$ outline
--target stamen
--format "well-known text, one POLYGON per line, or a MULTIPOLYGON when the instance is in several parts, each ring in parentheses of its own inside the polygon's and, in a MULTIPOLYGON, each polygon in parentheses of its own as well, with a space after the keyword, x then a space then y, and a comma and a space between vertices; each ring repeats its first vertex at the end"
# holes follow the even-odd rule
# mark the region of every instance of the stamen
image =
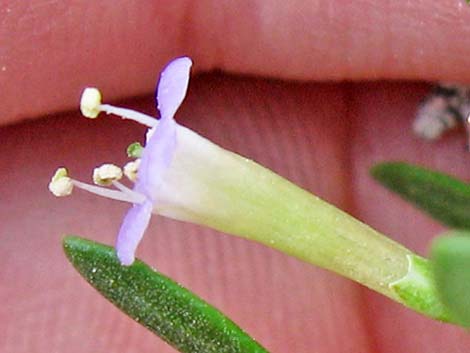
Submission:
POLYGON ((87 88, 83 91, 80 103, 80 110, 85 117, 92 118, 96 118, 100 112, 104 112, 108 114, 113 114, 123 118, 133 120, 149 127, 155 127, 158 123, 157 119, 148 115, 134 111, 130 109, 116 107, 108 104, 101 104, 102 97, 99 90, 95 88, 87 88))
POLYGON ((99 90, 95 88, 86 88, 83 92, 81 97, 80 104, 80 109, 83 115, 88 118, 94 119, 99 115, 102 96, 99 90))
POLYGON ((133 120, 147 126, 151 128, 156 126, 158 124, 158 120, 153 117, 147 115, 130 109, 116 107, 108 104, 101 104, 99 107, 100 111, 102 111, 108 114, 113 114, 121 117, 127 119, 133 120))
POLYGON ((113 190, 106 188, 88 184, 72 179, 73 185, 79 188, 94 194, 115 200, 127 202, 135 204, 139 204, 145 201, 145 196, 131 190, 130 189, 131 193, 121 191, 113 190))
POLYGON ((58 168, 51 180, 48 186, 49 190, 56 196, 59 197, 69 196, 72 192, 73 186, 72 180, 68 177, 68 173, 66 168, 58 168))
POLYGON ((95 168, 93 172, 93 180, 95 184, 103 186, 111 186, 113 181, 122 179, 123 173, 121 169, 115 165, 111 164, 104 164, 99 167, 95 168))
POLYGON ((142 154, 142 152, 144 148, 139 142, 134 142, 128 146, 126 151, 129 158, 140 158, 142 154))
POLYGON ((133 182, 135 182, 137 179, 138 170, 140 165, 141 160, 140 159, 136 159, 136 160, 128 162, 124 167, 123 170, 124 170, 124 174, 127 178, 133 182))
POLYGON ((114 186, 119 190, 127 194, 131 194, 136 196, 138 198, 142 196, 141 194, 129 188, 121 183, 117 181, 112 181, 113 186, 114 186))

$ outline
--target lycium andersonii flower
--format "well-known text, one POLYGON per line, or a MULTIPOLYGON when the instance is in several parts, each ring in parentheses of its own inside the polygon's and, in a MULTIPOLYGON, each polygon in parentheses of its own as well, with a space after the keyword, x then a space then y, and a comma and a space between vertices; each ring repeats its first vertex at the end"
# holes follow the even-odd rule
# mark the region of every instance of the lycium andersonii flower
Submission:
POLYGON ((254 162, 222 148, 175 122, 174 115, 185 96, 188 85, 191 59, 183 57, 173 61, 163 70, 157 89, 158 108, 161 116, 159 120, 137 112, 101 103, 101 95, 98 90, 90 88, 84 91, 81 102, 81 111, 86 117, 95 118, 102 112, 135 120, 149 127, 144 148, 132 146, 130 153, 142 157, 124 167, 124 174, 136 183, 131 190, 118 181, 123 174, 119 168, 109 165, 100 166, 94 173, 95 184, 114 186, 117 190, 87 184, 71 179, 63 167, 58 170, 51 181, 49 188, 57 196, 69 195, 75 186, 103 196, 131 203, 131 207, 124 218, 118 236, 116 246, 118 257, 123 265, 133 264, 135 251, 148 225, 152 213, 208 226, 218 230, 260 242, 311 263, 344 275, 418 311, 438 319, 447 319, 445 311, 436 297, 425 260, 345 213, 254 162))

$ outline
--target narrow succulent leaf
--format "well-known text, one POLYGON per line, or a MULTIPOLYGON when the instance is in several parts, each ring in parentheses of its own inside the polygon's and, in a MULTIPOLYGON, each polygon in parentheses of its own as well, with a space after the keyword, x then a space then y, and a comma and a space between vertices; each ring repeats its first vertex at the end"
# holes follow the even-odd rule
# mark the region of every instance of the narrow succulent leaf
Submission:
POLYGON ((470 185, 460 180, 445 174, 402 162, 389 162, 376 165, 370 170, 373 177, 386 187, 412 203, 429 214, 435 219, 452 228, 466 229, 470 229, 470 185))
POLYGON ((433 243, 431 256, 438 294, 451 313, 454 320, 463 326, 470 327, 470 232, 466 232, 464 237, 462 232, 455 233, 450 231, 449 236, 437 238, 433 243))
POLYGON ((136 260, 132 266, 121 266, 113 248, 81 238, 70 236, 65 238, 63 244, 66 255, 78 272, 98 291, 120 309, 132 318, 159 336, 181 352, 190 353, 223 353, 268 352, 219 311, 170 279, 153 270, 143 262, 136 260))

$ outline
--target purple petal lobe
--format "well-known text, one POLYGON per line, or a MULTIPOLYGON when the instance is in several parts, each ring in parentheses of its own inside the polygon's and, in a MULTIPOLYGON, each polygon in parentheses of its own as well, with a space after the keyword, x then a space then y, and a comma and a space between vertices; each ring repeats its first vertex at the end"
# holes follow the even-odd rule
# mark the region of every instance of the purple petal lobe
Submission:
POLYGON ((177 138, 176 131, 178 124, 172 119, 160 119, 159 123, 155 130, 154 134, 149 139, 142 153, 137 180, 135 184, 134 190, 143 194, 152 201, 155 201, 158 193, 158 189, 161 184, 164 173, 169 166, 173 158, 177 143, 177 138))
POLYGON ((129 210, 125 216, 118 235, 116 246, 117 255, 122 265, 129 266, 134 262, 136 249, 150 221, 152 209, 152 204, 150 201, 146 201, 142 204, 136 204, 129 210))
POLYGON ((158 106, 162 119, 171 118, 173 117, 185 97, 189 81, 190 70, 192 63, 191 59, 187 57, 181 57, 170 62, 166 67, 161 74, 157 90, 157 97, 158 106))
POLYGON ((125 216, 118 235, 116 246, 117 255, 122 265, 130 265, 134 262, 136 249, 149 223, 152 211, 165 172, 173 159, 177 144, 177 124, 173 117, 185 97, 188 86, 190 70, 192 63, 188 57, 181 57, 170 62, 161 75, 157 90, 158 108, 162 116, 156 128, 152 131, 153 135, 148 135, 147 143, 142 153, 137 180, 133 189, 144 195, 147 200, 142 204, 134 204, 125 216))

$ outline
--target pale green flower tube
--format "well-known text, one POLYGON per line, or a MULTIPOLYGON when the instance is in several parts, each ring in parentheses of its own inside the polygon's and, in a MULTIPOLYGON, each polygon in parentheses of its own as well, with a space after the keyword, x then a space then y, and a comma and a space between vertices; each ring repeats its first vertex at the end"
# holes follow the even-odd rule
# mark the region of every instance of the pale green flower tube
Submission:
POLYGON ((172 218, 208 226, 215 229, 259 242, 310 263, 332 271, 358 282, 392 299, 434 318, 448 321, 447 314, 436 295, 428 262, 365 224, 256 163, 224 149, 186 128, 178 126, 178 143, 171 166, 164 174, 159 200, 154 212, 172 218))
POLYGON ((292 183, 250 160, 223 149, 188 129, 181 127, 178 131, 178 143, 172 164, 164 176, 164 187, 156 212, 168 217, 208 226, 221 231, 257 241, 303 260, 346 276, 394 299, 398 299, 388 285, 407 274, 408 264, 407 257, 411 252, 340 210, 302 189, 292 183))
POLYGON ((415 310, 441 320, 450 320, 436 293, 428 262, 370 227, 258 164, 220 147, 194 132, 176 123, 173 116, 184 98, 188 84, 191 61, 187 58, 179 58, 169 64, 162 74, 157 93, 162 119, 158 120, 140 113, 101 103, 101 95, 97 89, 86 89, 83 97, 81 109, 85 116, 95 118, 102 112, 135 120, 150 127, 145 148, 131 148, 143 158, 125 166, 124 173, 136 185, 131 189, 117 181, 124 175, 118 167, 108 164, 96 169, 94 175, 95 183, 101 186, 89 185, 69 178, 65 169, 60 169, 52 179, 49 189, 57 196, 69 196, 74 186, 107 197, 132 204, 122 223, 116 246, 118 255, 123 265, 133 264, 135 251, 146 229, 152 212, 172 218, 208 226, 217 230, 259 242, 310 263, 343 275, 415 310), (117 190, 107 189, 108 185, 114 186, 117 190))

